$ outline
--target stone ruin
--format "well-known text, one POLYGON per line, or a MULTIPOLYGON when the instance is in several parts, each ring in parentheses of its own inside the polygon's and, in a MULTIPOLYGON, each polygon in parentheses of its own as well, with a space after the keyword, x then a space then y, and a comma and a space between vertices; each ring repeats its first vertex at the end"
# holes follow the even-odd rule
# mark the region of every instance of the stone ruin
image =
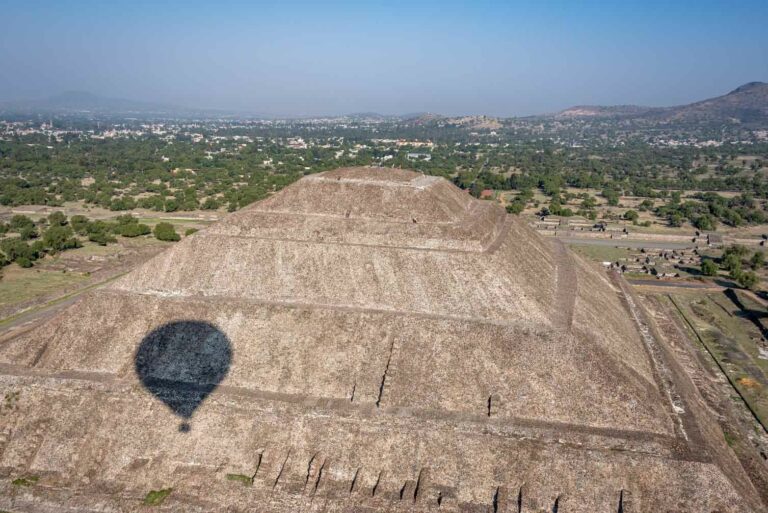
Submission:
POLYGON ((96 289, 43 325, 0 343, 0 388, 7 398, 0 413, 0 510, 37 512, 125 512, 139 510, 149 491, 172 490, 156 510, 177 512, 412 511, 481 512, 762 512, 761 496, 726 443, 712 413, 624 282, 576 256, 555 240, 546 240, 495 203, 476 200, 443 179, 395 169, 349 168, 307 176, 293 185, 189 237, 105 288, 96 289))

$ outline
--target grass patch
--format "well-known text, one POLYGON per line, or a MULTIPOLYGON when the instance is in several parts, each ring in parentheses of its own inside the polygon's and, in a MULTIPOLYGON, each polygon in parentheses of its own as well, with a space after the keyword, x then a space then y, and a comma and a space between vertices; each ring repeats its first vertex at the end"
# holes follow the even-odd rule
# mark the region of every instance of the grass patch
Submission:
POLYGON ((149 506, 153 506, 160 505, 172 492, 173 488, 166 488, 168 489, 154 490, 148 492, 142 504, 149 506))
POLYGON ((729 432, 727 431, 723 431, 724 438, 729 447, 731 447, 735 444, 737 440, 735 436, 729 432))
POLYGON ((28 476, 20 477, 12 481, 13 486, 20 486, 29 487, 35 485, 39 480, 39 476, 30 475, 32 476, 28 476))
POLYGON ((75 272, 48 271, 33 267, 25 269, 14 264, 3 269, 3 276, 0 282, 0 307, 18 303, 54 292, 60 289, 88 279, 83 274, 75 272))
POLYGON ((227 474, 226 477, 227 480, 239 482, 246 486, 253 486, 253 477, 240 474, 227 474))

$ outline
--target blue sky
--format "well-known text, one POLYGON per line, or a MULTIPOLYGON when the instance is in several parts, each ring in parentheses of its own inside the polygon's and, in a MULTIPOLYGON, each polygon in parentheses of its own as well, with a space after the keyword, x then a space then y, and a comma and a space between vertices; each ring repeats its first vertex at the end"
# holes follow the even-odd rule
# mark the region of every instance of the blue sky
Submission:
POLYGON ((576 104, 611 104, 674 105, 718 95, 752 80, 768 81, 768 1, 566 2, 551 1, 403 2, 335 2, 135 1, 0 0, 0 99, 36 98, 74 89, 103 95, 205 108, 232 109, 272 115, 315 115, 370 111, 398 113, 427 111, 448 114, 524 115, 555 111, 576 104))

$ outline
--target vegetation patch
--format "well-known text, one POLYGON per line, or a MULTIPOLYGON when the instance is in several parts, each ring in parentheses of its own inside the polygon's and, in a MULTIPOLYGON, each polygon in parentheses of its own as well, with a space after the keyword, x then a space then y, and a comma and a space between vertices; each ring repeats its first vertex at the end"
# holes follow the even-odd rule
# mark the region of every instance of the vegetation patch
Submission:
POLYGON ((43 270, 27 269, 14 266, 6 269, 0 282, 0 306, 15 304, 47 294, 85 280, 88 278, 79 273, 43 270))
POLYGON ((246 486, 253 486, 253 477, 240 474, 227 474, 226 477, 227 480, 239 482, 246 486))
POLYGON ((24 476, 13 480, 12 483, 15 487, 16 486, 30 487, 36 484, 39 480, 39 476, 31 475, 29 476, 24 476))
POLYGON ((0 414, 5 410, 15 410, 20 396, 20 391, 14 391, 5 393, 3 402, 0 406, 0 414))
POLYGON ((148 492, 143 502, 144 505, 150 506, 154 506, 162 504, 165 499, 172 493, 173 489, 168 487, 167 489, 155 490, 148 492))
POLYGON ((737 380, 738 384, 742 386, 747 388, 754 389, 760 388, 760 384, 753 378, 749 377, 742 377, 737 380))
POLYGON ((180 237, 171 223, 161 222, 156 225, 154 230, 154 234, 157 239, 163 241, 170 241, 174 242, 180 240, 180 237))

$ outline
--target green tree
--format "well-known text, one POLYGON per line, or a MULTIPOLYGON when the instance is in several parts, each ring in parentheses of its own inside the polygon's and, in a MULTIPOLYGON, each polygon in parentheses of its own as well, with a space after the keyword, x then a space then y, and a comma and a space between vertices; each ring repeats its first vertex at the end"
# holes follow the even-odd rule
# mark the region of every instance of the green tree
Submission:
POLYGON ((506 206, 506 210, 508 213, 515 214, 519 214, 523 211, 525 207, 525 203, 515 200, 506 206))
POLYGON ((104 246, 112 242, 116 242, 116 238, 111 235, 111 227, 106 223, 97 219, 96 221, 92 221, 87 224, 85 229, 89 240, 98 244, 104 246))
POLYGON ((34 228, 34 221, 30 218, 24 215, 17 214, 12 217, 9 224, 11 230, 17 232, 25 228, 34 228))
POLYGON ((38 232, 35 226, 34 225, 30 226, 24 226, 18 230, 19 235, 22 240, 28 240, 33 239, 38 237, 38 232))
POLYGON ((708 276, 716 276, 719 269, 717 265, 712 259, 706 259, 702 261, 701 267, 701 271, 703 275, 708 276))
POLYGON ((73 215, 70 220, 70 224, 76 233, 83 235, 88 234, 86 229, 89 222, 88 217, 81 215, 73 215))
POLYGON ((735 271, 740 271, 741 267, 741 259, 738 254, 730 253, 725 253, 721 259, 721 264, 723 268, 733 273, 735 271))
POLYGON ((765 255, 762 251, 758 250, 753 255, 750 260, 750 264, 752 269, 756 270, 762 268, 765 263, 765 255))
POLYGON ((746 272, 741 272, 737 278, 737 280, 742 287, 750 289, 754 289, 759 281, 757 275, 752 271, 744 271, 746 272))
POLYGON ((711 231, 716 229, 717 223, 715 219, 712 215, 708 214, 704 214, 695 218, 693 221, 693 224, 697 229, 705 231, 711 231))
POLYGON ((67 224, 67 217, 60 211, 55 211, 48 216, 48 221, 51 226, 63 226, 67 224))
POLYGON ((683 218, 680 214, 676 213, 672 213, 668 218, 669 225, 672 227, 681 227, 683 223, 683 218))
POLYGON ((210 197, 208 197, 203 203, 201 207, 204 210, 214 210, 218 209, 220 205, 218 201, 214 198, 210 197))
POLYGON ((605 197, 607 202, 609 206, 617 206, 619 202, 619 193, 615 190, 606 188, 602 192, 603 197, 605 197))
POLYGON ((42 240, 44 246, 54 253, 60 252, 69 249, 80 247, 81 245, 78 239, 74 235, 72 228, 68 226, 63 226, 60 224, 53 224, 44 232, 42 240))
POLYGON ((174 226, 172 224, 165 222, 161 222, 156 225, 154 229, 154 234, 157 239, 163 241, 176 241, 180 240, 180 236, 175 230, 174 226))
POLYGON ((637 211, 633 210, 627 210, 624 214, 624 219, 631 221, 634 223, 636 223, 639 217, 639 215, 637 211))
POLYGON ((10 239, 6 239, 0 242, 0 248, 7 258, 7 260, 12 261, 23 267, 30 267, 33 261, 37 259, 39 255, 37 248, 34 248, 27 243, 18 238, 14 238, 10 239))
POLYGON ((95 232, 87 234, 89 241, 94 242, 102 246, 106 246, 109 243, 116 242, 117 240, 116 238, 105 232, 95 232))
POLYGON ((149 234, 151 231, 150 227, 145 224, 136 223, 132 223, 121 226, 119 232, 121 236, 128 237, 135 237, 149 234))

